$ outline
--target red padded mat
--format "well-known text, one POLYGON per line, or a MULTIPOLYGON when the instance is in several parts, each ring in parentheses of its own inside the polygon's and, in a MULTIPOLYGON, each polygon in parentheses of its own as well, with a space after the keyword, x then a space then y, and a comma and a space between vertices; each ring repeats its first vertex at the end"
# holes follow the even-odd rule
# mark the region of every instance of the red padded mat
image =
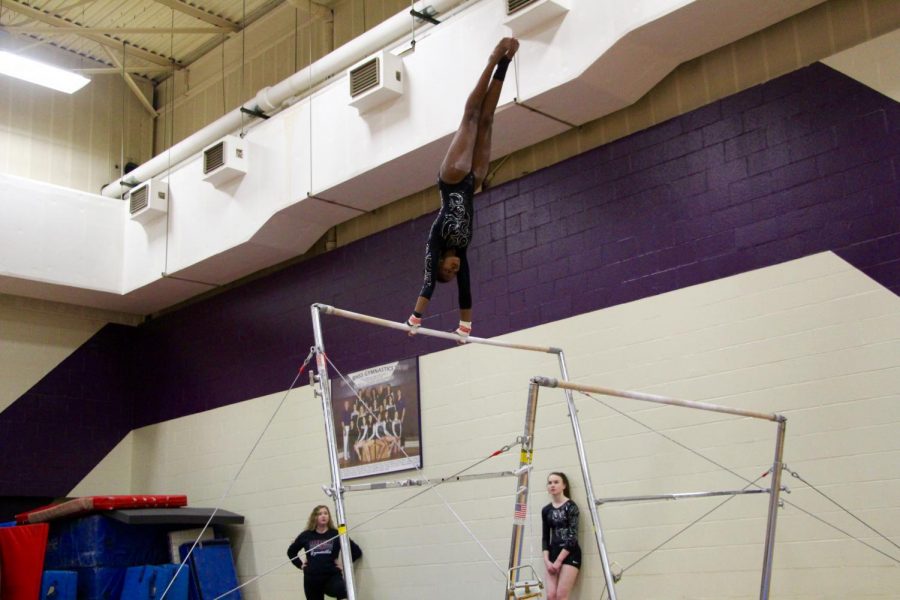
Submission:
POLYGON ((41 590, 41 580, 49 528, 49 524, 42 524, 0 528, 0 590, 0 597, 4 600, 33 600, 39 598, 41 590))
POLYGON ((78 498, 57 504, 42 507, 16 515, 16 522, 21 524, 28 523, 40 523, 59 518, 79 515, 95 511, 134 508, 175 508, 187 506, 187 495, 113 495, 111 496, 94 496, 78 498))

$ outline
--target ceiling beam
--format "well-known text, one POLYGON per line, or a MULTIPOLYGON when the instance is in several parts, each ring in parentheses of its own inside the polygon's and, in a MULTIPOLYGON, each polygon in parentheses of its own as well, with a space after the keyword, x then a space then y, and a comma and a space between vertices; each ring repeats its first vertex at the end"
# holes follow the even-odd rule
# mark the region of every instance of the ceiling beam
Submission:
MULTIPOLYGON (((15 12, 46 24, 64 27, 72 27, 73 24, 69 21, 34 8, 14 2, 6 1, 3 5, 5 9, 15 12)), ((107 48, 121 49, 124 42, 101 34, 79 31, 79 29, 86 29, 77 27, 72 29, 71 34, 94 41, 107 48)), ((171 66, 171 62, 168 58, 128 44, 127 49, 128 54, 147 61, 163 66, 171 66)))
POLYGON ((331 15, 337 0, 288 0, 288 4, 295 9, 305 11, 317 17, 329 16, 331 15))
POLYGON ((235 32, 241 29, 239 25, 229 20, 210 13, 204 10, 188 4, 180 0, 153 0, 156 2, 197 19, 203 21, 230 32, 235 32))
POLYGON ((181 34, 225 35, 227 32, 220 28, 214 27, 179 28, 160 28, 114 27, 44 26, 3 26, 2 29, 11 33, 53 35, 80 35, 84 33, 111 34, 158 34, 162 35, 181 34))
POLYGON ((168 73, 173 71, 172 67, 152 66, 145 66, 143 67, 133 66, 123 68, 107 67, 77 68, 70 68, 66 70, 82 74, 120 74, 124 71, 128 73, 168 73))
MULTIPOLYGON (((158 113, 140 89, 130 74, 126 71, 121 71, 122 76, 128 86, 144 107, 154 118, 158 117, 158 113)), ((103 49, 106 52, 112 63, 121 69, 122 67, 122 62, 110 49, 104 46, 103 49)))
POLYGON ((88 4, 95 2, 97 0, 78 0, 72 4, 65 6, 57 8, 55 11, 56 14, 63 14, 68 12, 75 8, 88 4))

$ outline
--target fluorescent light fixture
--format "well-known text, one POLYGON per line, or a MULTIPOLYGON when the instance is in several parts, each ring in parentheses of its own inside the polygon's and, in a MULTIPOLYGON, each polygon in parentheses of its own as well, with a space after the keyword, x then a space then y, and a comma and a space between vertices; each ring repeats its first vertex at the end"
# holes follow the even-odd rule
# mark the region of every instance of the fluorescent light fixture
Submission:
POLYGON ((80 89, 91 80, 80 75, 8 52, 0 51, 0 73, 23 80, 70 94, 80 89))

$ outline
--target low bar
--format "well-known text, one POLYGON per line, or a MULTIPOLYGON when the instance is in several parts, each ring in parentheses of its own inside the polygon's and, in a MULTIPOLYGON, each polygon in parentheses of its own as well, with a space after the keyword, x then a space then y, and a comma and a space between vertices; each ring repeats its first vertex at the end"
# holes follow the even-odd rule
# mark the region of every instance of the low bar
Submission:
POLYGON ((396 480, 364 484, 351 484, 345 485, 343 489, 348 492, 410 487, 419 487, 429 485, 485 479, 516 476, 515 471, 507 470, 502 472, 461 475, 436 479, 416 479, 396 480))
MULTIPOLYGON (((349 319, 410 333, 414 328, 404 324, 349 311, 322 304, 315 304, 312 306, 325 314, 349 319)), ((545 353, 558 354, 561 349, 547 346, 539 346, 524 344, 520 344, 470 336, 465 338, 464 343, 473 343, 505 348, 525 350, 545 353)), ((416 335, 421 335, 440 338, 458 342, 463 341, 461 337, 453 333, 419 327, 416 331, 416 335)))
POLYGON ((547 387, 578 391, 651 402, 661 404, 678 406, 765 420, 781 423, 787 419, 783 416, 775 413, 765 413, 728 407, 709 403, 683 400, 651 394, 629 391, 624 391, 607 388, 577 384, 546 377, 534 377, 533 381, 540 385, 547 387))
MULTIPOLYGON (((614 497, 597 499, 595 504, 600 505, 608 503, 627 502, 636 502, 662 500, 675 500, 695 498, 723 496, 732 496, 748 494, 766 494, 770 493, 770 488, 756 488, 752 489, 747 489, 727 491, 695 492, 674 493, 666 494, 614 497)), ((786 487, 781 489, 786 492, 786 487)))

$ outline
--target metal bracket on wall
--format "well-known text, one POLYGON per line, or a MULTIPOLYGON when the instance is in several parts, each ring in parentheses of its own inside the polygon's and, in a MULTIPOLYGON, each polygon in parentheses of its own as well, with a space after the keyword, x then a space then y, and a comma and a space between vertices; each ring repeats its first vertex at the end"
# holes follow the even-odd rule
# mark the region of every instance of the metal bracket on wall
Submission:
POLYGON ((410 14, 414 17, 438 26, 442 22, 438 20, 432 16, 437 13, 428 12, 431 7, 425 8, 425 12, 418 11, 414 9, 410 9, 410 14))
POLYGON ((270 116, 263 113, 260 109, 256 109, 252 110, 242 106, 240 109, 240 112, 246 114, 259 118, 266 120, 270 118, 270 116))

